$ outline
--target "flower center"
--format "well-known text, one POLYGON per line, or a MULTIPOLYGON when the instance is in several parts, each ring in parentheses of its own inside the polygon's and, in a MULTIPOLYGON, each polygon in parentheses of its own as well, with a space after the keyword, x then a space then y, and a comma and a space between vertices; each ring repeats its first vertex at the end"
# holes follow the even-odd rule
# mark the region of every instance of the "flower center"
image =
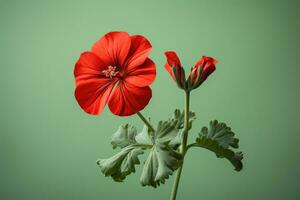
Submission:
POLYGON ((102 71, 103 74, 107 77, 111 78, 115 76, 120 72, 115 69, 118 67, 114 66, 108 66, 108 68, 107 69, 102 71))

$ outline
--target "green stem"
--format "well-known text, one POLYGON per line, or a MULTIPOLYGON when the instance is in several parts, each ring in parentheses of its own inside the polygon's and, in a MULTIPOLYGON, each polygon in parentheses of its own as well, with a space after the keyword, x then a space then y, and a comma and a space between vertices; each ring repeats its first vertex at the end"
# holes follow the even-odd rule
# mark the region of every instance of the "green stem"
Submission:
POLYGON ((146 125, 151 132, 154 133, 155 131, 155 130, 147 119, 139 112, 137 112, 137 114, 140 118, 146 125))
MULTIPOLYGON (((189 127, 189 111, 190 97, 190 93, 189 91, 185 91, 185 100, 184 125, 183 133, 182 144, 180 150, 180 151, 184 158, 187 148, 187 143, 189 127)), ((177 169, 175 179, 171 194, 170 200, 176 200, 177 193, 181 175, 182 170, 183 166, 183 162, 182 165, 177 169)))

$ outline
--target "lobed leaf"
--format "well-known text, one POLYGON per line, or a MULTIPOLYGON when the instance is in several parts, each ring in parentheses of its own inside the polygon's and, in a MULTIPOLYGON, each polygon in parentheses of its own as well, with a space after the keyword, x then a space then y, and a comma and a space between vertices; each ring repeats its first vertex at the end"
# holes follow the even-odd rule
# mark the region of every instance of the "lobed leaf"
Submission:
POLYGON ((143 145, 139 145, 136 141, 135 138, 137 134, 136 128, 133 126, 127 124, 119 127, 117 131, 113 134, 111 143, 113 148, 120 147, 121 151, 113 156, 107 159, 101 159, 96 162, 100 168, 102 173, 106 176, 111 176, 114 180, 118 182, 122 182, 128 174, 135 172, 135 165, 140 164, 138 157, 141 154, 143 154, 143 145))
POLYGON ((156 187, 161 184, 165 183, 165 180, 169 178, 173 173, 182 163, 182 155, 178 152, 171 148, 168 144, 174 137, 176 137, 179 130, 177 129, 172 121, 167 121, 163 122, 161 121, 158 125, 157 130, 153 138, 154 143, 146 160, 144 166, 140 180, 142 185, 147 186, 145 185, 156 187))
POLYGON ((111 143, 113 147, 114 148, 118 147, 123 148, 131 144, 132 144, 136 143, 135 138, 136 134, 137 136, 137 131, 135 127, 128 124, 119 127, 117 131, 113 134, 112 138, 112 142, 111 143))
POLYGON ((210 124, 209 128, 205 127, 203 127, 198 137, 194 146, 202 147, 214 152, 218 158, 225 158, 229 160, 235 168, 236 172, 242 170, 243 166, 242 162, 243 156, 244 155, 240 152, 235 152, 230 148, 238 148, 238 144, 239 140, 237 138, 233 138, 235 134, 230 130, 232 129, 225 124, 226 123, 220 123, 216 120, 210 122, 210 124))
MULTIPOLYGON (((177 109, 174 113, 174 116, 170 119, 166 121, 160 121, 155 132, 154 133, 149 131, 147 126, 145 125, 142 131, 138 134, 135 127, 127 124, 119 127, 117 131, 113 134, 111 143, 114 149, 118 147, 122 150, 121 151, 108 159, 100 159, 97 163, 105 176, 111 176, 116 181, 120 182, 124 180, 126 176, 136 171, 134 166, 140 164, 138 156, 142 154, 146 148, 150 150, 148 157, 144 162, 144 166, 140 180, 142 185, 147 186, 145 185, 156 187, 165 182, 182 163, 183 156, 176 150, 181 143, 182 138, 181 134, 184 122, 184 112, 182 112, 177 109)), ((195 118, 195 113, 190 112, 190 128, 192 122, 195 118)))
MULTIPOLYGON (((177 129, 182 129, 184 125, 184 109, 182 112, 178 109, 177 108, 174 112, 174 114, 173 118, 175 122, 175 125, 177 129)), ((190 111, 189 114, 189 129, 191 129, 192 122, 196 119, 196 116, 194 112, 190 111)))
POLYGON ((128 175, 133 172, 135 172, 135 165, 140 164, 138 157, 141 154, 143 154, 143 150, 139 147, 134 145, 130 145, 123 148, 120 152, 113 156, 111 158, 98 160, 97 163, 98 164, 100 168, 102 173, 106 176, 111 176, 114 180, 118 182, 122 182, 126 177, 128 175))

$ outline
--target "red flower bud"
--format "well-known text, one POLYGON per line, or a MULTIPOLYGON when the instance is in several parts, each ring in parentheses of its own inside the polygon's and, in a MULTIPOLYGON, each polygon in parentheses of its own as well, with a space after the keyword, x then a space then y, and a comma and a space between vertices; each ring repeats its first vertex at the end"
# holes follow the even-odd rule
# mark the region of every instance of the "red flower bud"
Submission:
POLYGON ((165 65, 165 67, 171 76, 175 81, 180 88, 186 90, 191 90, 196 88, 200 86, 215 69, 215 64, 216 66, 217 62, 214 58, 210 57, 202 56, 202 57, 195 65, 191 70, 188 80, 185 79, 185 73, 184 69, 181 64, 180 60, 175 52, 171 51, 167 51, 169 52, 165 52, 165 54, 167 58, 167 62, 165 65))
POLYGON ((215 66, 217 63, 217 62, 214 58, 210 57, 202 56, 202 57, 195 65, 191 72, 189 78, 190 83, 191 81, 191 89, 194 89, 200 86, 215 69, 216 69, 215 66))
POLYGON ((167 62, 165 65, 165 67, 171 76, 177 84, 179 88, 183 89, 187 88, 186 87, 185 81, 186 83, 185 77, 185 73, 184 69, 181 65, 180 61, 176 53, 171 51, 167 51, 169 52, 165 52, 165 54, 167 58, 167 62))

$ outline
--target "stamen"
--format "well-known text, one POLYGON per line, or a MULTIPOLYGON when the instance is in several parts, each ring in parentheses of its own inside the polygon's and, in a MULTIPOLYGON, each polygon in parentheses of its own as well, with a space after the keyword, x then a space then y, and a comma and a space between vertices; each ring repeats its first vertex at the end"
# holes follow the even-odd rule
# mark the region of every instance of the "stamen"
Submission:
POLYGON ((111 78, 117 75, 119 72, 117 71, 116 70, 117 67, 115 66, 108 66, 108 69, 107 70, 103 70, 102 73, 107 77, 111 78))

